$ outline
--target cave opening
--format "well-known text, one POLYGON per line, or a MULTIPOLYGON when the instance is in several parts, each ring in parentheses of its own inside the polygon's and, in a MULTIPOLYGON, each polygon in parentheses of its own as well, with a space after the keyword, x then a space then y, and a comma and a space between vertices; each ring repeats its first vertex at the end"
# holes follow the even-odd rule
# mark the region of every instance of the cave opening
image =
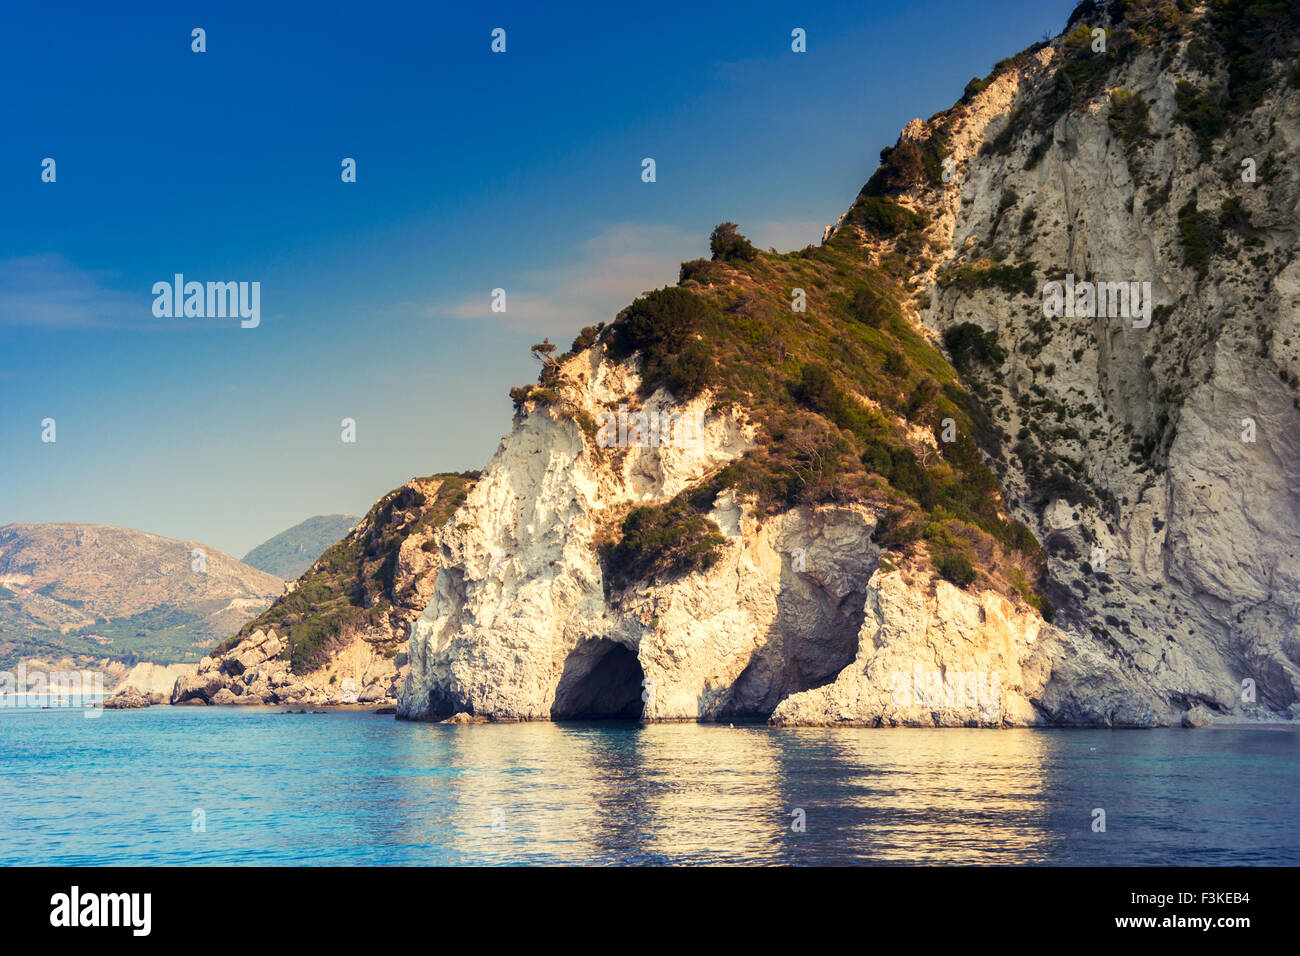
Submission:
POLYGON ((643 714, 643 686, 644 674, 636 654, 624 645, 603 639, 590 639, 579 644, 569 656, 559 683, 551 712, 552 720, 638 720, 643 714))

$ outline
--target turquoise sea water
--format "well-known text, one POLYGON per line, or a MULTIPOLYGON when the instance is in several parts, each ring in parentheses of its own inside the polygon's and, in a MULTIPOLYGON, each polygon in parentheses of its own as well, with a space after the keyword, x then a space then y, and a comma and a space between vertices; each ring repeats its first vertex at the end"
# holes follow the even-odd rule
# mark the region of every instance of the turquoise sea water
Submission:
POLYGON ((7 864, 146 864, 913 863, 1208 865, 1300 863, 1300 733, 1289 729, 1216 729, 1203 731, 782 729, 685 724, 412 724, 360 711, 284 715, 279 709, 161 708, 85 717, 77 710, 0 710, 0 862, 7 864), (1096 808, 1106 810, 1106 832, 1092 831, 1096 808))

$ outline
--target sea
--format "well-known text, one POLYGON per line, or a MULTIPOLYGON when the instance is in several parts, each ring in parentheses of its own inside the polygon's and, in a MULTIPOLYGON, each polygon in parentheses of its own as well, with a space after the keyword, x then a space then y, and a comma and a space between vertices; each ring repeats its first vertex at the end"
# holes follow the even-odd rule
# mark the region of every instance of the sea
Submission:
POLYGON ((364 710, 288 713, 285 708, 152 707, 87 715, 77 708, 0 708, 0 863, 40 865, 696 865, 995 864, 1028 865, 1300 865, 1300 732, 1289 726, 1222 727, 1202 730, 778 728, 727 724, 547 723, 454 725, 406 722, 364 710))

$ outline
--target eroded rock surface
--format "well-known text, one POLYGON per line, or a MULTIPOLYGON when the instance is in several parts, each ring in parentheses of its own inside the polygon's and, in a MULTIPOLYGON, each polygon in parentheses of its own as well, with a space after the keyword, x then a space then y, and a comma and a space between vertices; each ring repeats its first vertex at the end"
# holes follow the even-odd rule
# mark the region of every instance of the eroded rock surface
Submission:
MULTIPOLYGON (((1262 57, 1270 91, 1208 146, 1179 118, 1179 98, 1228 82, 1222 63, 1188 49, 1194 38, 1215 35, 1194 18, 1157 23, 1142 4, 1099 4, 1090 14, 1117 31, 1114 61, 1080 62, 1087 22, 1009 61, 947 113, 908 125, 899 144, 912 144, 917 180, 890 187, 889 199, 925 223, 920 237, 861 233, 862 255, 880 263, 906 256, 917 309, 906 314, 938 344, 957 326, 973 325, 995 345, 989 365, 961 365, 1002 440, 988 458, 1005 488, 1007 509, 1045 544, 1056 613, 1051 624, 1017 595, 940 581, 918 557, 883 556, 873 537, 882 509, 865 502, 800 507, 760 518, 748 499, 723 491, 709 513, 726 540, 712 566, 621 589, 602 570, 600 546, 632 505, 664 503, 741 457, 755 440, 744 408, 706 395, 678 404, 662 388, 639 403, 637 361, 613 362, 597 344, 566 359, 558 395, 524 403, 513 428, 464 504, 434 537, 441 567, 431 599, 410 632, 411 671, 399 697, 398 716, 415 719, 561 719, 587 716, 771 721, 782 724, 1199 726, 1218 717, 1267 720, 1293 717, 1300 702, 1300 244, 1300 91, 1287 81, 1288 62, 1262 57), (585 424, 619 403, 704 421, 698 447, 599 448, 585 424), (1071 276, 1083 281, 1150 283, 1149 315, 1046 316, 1043 287, 1071 276), (926 151, 951 161, 950 180, 924 176, 926 151), (1243 157, 1269 168, 1267 187, 1240 179, 1243 157), (1199 259, 1196 229, 1223 231, 1199 259)), ((826 233, 828 243, 862 228, 863 216, 847 216, 826 233)))

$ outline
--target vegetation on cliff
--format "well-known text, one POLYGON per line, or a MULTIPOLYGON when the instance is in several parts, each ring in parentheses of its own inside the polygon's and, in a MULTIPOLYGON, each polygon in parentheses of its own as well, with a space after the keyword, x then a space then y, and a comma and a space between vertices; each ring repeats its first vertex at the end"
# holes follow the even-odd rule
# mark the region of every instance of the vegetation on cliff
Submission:
MULTIPOLYGON (((877 535, 883 546, 910 552, 923 540, 938 572, 963 587, 978 582, 1043 601, 1026 581, 1036 581, 1042 568, 1042 550, 1027 529, 1004 516, 997 479, 984 464, 979 445, 999 440, 947 360, 905 317, 907 293, 887 269, 869 262, 863 250, 862 234, 910 243, 925 225, 925 217, 877 194, 868 186, 847 219, 853 226, 824 245, 788 254, 764 253, 684 263, 679 287, 659 289, 632 303, 596 338, 614 359, 636 354, 641 357, 643 396, 663 386, 680 401, 708 390, 716 406, 741 405, 759 430, 756 449, 668 503, 632 510, 602 554, 611 587, 708 568, 726 542, 708 514, 718 494, 729 488, 753 500, 760 515, 774 514, 799 505, 864 502, 886 514, 877 535)), ((973 337, 958 350, 963 360, 997 363, 1000 351, 973 337)), ((901 182, 905 169, 927 176, 924 155, 873 181, 901 182)), ((720 229, 737 246, 740 236, 726 223, 720 229)), ((1022 270, 1012 270, 1017 288, 1028 278, 1022 270)))
MULTIPOLYGON (((662 386, 680 401, 708 391, 717 406, 739 404, 758 428, 757 447, 700 485, 665 504, 632 510, 602 554, 613 587, 709 566, 724 540, 707 515, 717 494, 728 487, 753 498, 761 516, 802 504, 866 501, 884 510, 876 538, 887 547, 908 551, 923 541, 937 572, 961 586, 988 586, 1019 595, 1052 615, 1042 593, 1044 552, 1029 530, 1006 516, 998 481, 984 462, 1000 457, 1002 436, 958 372, 994 371, 1007 357, 995 338, 972 324, 950 329, 943 343, 957 370, 909 319, 913 278, 943 253, 928 237, 929 217, 914 195, 942 184, 951 123, 961 108, 1002 73, 1027 68, 1048 45, 1046 41, 998 63, 988 78, 972 80, 958 105, 888 149, 830 241, 789 254, 759 252, 728 222, 711 235, 712 259, 683 262, 678 287, 658 290, 634 301, 609 325, 584 330, 573 349, 601 343, 612 357, 641 356, 644 396, 662 386)), ((1049 80, 1017 103, 985 149, 1003 155, 1030 136, 1027 166, 1045 156, 1057 118, 1106 96, 1109 128, 1135 162, 1152 137, 1150 103, 1125 88, 1108 88, 1117 68, 1147 50, 1169 61, 1182 48, 1209 73, 1226 62, 1227 84, 1178 88, 1178 120, 1192 128, 1205 150, 1222 131, 1228 111, 1258 104, 1269 58, 1279 55, 1298 22, 1295 3, 1214 0, 1204 12, 1210 30, 1201 30, 1197 3, 1140 0, 1102 5, 1085 0, 1072 14, 1049 80)), ((986 258, 956 263, 940 272, 938 285, 993 289, 1010 298, 1030 296, 1042 280, 1032 262, 1008 262, 992 251, 986 258)), ((1225 209, 1217 221, 1191 204, 1179 219, 1189 265, 1202 271, 1225 228, 1248 236, 1250 226, 1237 209, 1225 209)), ((1029 460, 1036 499, 1057 496, 1074 503, 1096 500, 1097 495, 1075 477, 1066 459, 1029 460)), ((554 367, 543 374, 545 396, 559 396, 554 367)), ((997 213, 1016 207, 1019 196, 1007 191, 997 213)), ((1019 222, 1022 235, 1034 226, 1032 209, 1019 222)))
MULTIPOLYGON (((426 553, 433 549, 432 532, 441 527, 464 501, 478 477, 477 471, 460 474, 441 474, 413 480, 383 496, 348 536, 329 548, 298 581, 295 589, 279 598, 269 609, 214 649, 213 654, 228 651, 256 629, 275 630, 285 645, 284 653, 296 673, 303 673, 323 664, 338 641, 352 633, 375 628, 388 628, 394 641, 404 640, 411 616, 423 608, 411 603, 417 580, 399 580, 398 565, 402 545, 411 537, 424 538, 421 547, 426 553)), ((427 564, 436 572, 436 559, 429 557, 427 564)))

